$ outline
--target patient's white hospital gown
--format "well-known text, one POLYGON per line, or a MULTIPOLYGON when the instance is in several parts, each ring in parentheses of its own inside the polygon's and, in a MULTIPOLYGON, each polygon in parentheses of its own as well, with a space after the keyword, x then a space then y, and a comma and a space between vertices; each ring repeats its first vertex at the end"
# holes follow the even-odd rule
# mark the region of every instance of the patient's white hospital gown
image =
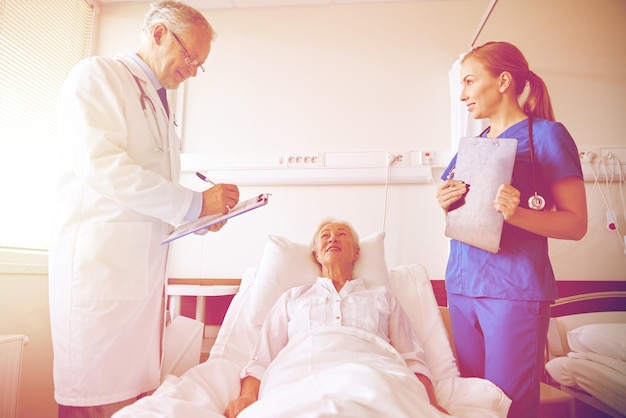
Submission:
POLYGON ((252 376, 261 380, 265 371, 272 361, 290 340, 295 340, 299 337, 309 335, 311 331, 324 327, 354 327, 373 333, 390 343, 399 353, 413 372, 422 374, 432 380, 431 374, 426 364, 421 342, 399 302, 386 286, 369 285, 359 278, 349 281, 337 292, 331 279, 318 277, 315 283, 289 289, 281 295, 265 319, 259 340, 249 362, 242 371, 241 377, 252 376))

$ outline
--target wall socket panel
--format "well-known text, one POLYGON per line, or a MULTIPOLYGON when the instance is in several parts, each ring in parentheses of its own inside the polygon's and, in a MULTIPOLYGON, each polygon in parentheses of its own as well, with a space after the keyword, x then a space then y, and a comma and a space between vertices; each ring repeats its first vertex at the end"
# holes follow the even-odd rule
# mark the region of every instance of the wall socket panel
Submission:
POLYGON ((323 160, 322 156, 318 153, 291 153, 283 156, 283 160, 287 167, 313 168, 322 167, 323 165, 323 160))
POLYGON ((391 167, 425 166, 438 167, 446 167, 450 158, 448 150, 425 150, 423 151, 387 151, 387 158, 394 158, 394 160, 391 164, 391 167))
POLYGON ((581 163, 592 163, 595 158, 599 155, 599 150, 579 150, 579 157, 581 161, 581 163))
POLYGON ((601 155, 606 161, 610 161, 612 156, 617 164, 618 161, 621 165, 626 165, 626 147, 615 147, 611 148, 601 148, 601 155))
POLYGON ((411 160, 413 165, 429 166, 434 167, 446 167, 451 159, 450 150, 421 150, 419 151, 411 151, 411 160))
POLYGON ((418 161, 420 165, 431 165, 434 163, 435 153, 434 151, 420 151, 418 154, 418 161))
POLYGON ((624 182, 626 179, 626 147, 579 147, 579 155, 583 172, 584 181, 605 181, 610 180, 620 182, 620 174, 624 182))
POLYGON ((386 162, 392 167, 406 167, 411 165, 411 155, 410 151, 387 151, 387 158, 386 162))

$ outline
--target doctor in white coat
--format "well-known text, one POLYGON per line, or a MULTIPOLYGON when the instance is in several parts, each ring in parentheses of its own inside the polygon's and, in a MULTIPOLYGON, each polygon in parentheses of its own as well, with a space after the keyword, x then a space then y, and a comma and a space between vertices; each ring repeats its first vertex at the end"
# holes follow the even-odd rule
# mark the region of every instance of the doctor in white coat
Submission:
MULTIPOLYGON (((109 417, 118 409, 159 386, 164 313, 164 295, 168 246, 160 244, 178 223, 212 213, 224 213, 239 201, 239 189, 233 184, 219 184, 199 194, 179 185, 180 141, 173 128, 173 119, 156 91, 160 88, 175 89, 187 78, 196 75, 210 52, 213 30, 201 13, 181 3, 167 1, 152 6, 145 19, 141 44, 137 52, 110 58, 94 57, 81 61, 69 74, 60 94, 60 113, 62 172, 57 193, 58 213, 54 236, 50 248, 49 296, 54 358, 55 399, 59 405, 59 417, 109 417)), ((220 224, 209 229, 217 232, 224 224, 220 224)))

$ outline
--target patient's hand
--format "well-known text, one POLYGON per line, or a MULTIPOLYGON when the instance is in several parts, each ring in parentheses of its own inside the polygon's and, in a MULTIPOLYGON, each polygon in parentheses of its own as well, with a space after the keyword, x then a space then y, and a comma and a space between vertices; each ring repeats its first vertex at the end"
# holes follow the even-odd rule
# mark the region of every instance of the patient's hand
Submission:
POLYGON ((244 409, 253 403, 257 400, 255 396, 249 395, 244 395, 246 396, 241 396, 235 399, 229 403, 226 410, 224 414, 226 418, 234 418, 238 416, 244 409))
POLYGON ((247 407, 258 400, 258 395, 260 387, 260 381, 252 376, 247 376, 242 379, 241 386, 240 396, 229 403, 225 412, 226 418, 235 418, 247 407))

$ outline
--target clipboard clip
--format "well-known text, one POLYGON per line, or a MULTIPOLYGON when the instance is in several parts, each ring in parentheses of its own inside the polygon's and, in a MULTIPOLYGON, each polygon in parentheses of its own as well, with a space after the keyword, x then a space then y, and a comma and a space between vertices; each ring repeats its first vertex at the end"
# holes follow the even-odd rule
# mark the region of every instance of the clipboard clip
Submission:
POLYGON ((446 177, 446 180, 450 180, 454 179, 455 169, 456 169, 456 165, 451 168, 446 177))

